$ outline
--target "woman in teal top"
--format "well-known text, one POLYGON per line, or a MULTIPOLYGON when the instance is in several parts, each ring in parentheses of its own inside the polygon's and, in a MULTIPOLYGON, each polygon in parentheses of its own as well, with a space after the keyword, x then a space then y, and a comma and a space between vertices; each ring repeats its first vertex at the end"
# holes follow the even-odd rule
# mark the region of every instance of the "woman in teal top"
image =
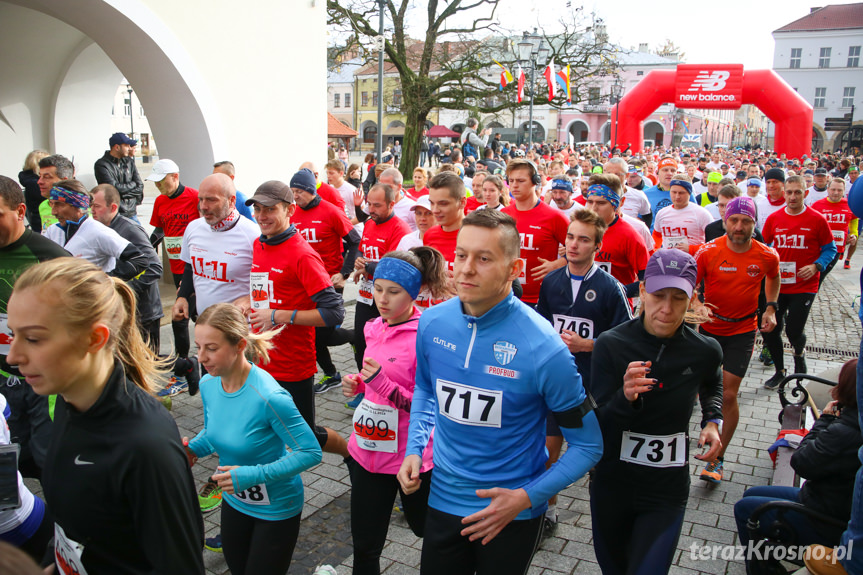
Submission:
POLYGON ((321 451, 317 440, 295 406, 291 396, 267 373, 252 363, 267 363, 270 340, 278 331, 249 334, 248 323, 237 307, 224 303, 211 306, 199 316, 195 330, 195 342, 199 350, 198 358, 209 374, 200 381, 204 412, 204 428, 188 445, 190 460, 214 453, 219 454, 219 465, 214 478, 222 489, 224 502, 221 511, 222 542, 225 559, 233 575, 282 575, 287 572, 297 539, 303 502, 303 486, 299 473, 321 462, 321 451))

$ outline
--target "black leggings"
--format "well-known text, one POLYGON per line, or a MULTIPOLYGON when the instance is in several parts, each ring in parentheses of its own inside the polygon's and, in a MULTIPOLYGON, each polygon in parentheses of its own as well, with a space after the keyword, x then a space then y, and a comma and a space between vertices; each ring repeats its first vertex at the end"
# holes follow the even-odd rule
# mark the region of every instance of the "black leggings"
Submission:
POLYGON ((776 313, 777 326, 770 332, 763 334, 763 338, 774 362, 775 370, 780 373, 784 368, 783 346, 781 334, 783 327, 796 355, 803 354, 806 342, 805 327, 816 293, 800 293, 798 294, 780 294, 778 298, 778 309, 776 313))
POLYGON ((669 503, 667 507, 652 509, 639 509, 635 497, 626 495, 623 489, 609 486, 598 488, 595 481, 590 481, 590 503, 595 554, 603 575, 654 575, 668 572, 672 563, 681 531, 686 508, 669 503))
POLYGON ((313 385, 314 378, 310 377, 303 380, 290 382, 286 381, 278 381, 280 386, 290 393, 295 405, 303 418, 314 433, 319 444, 322 448, 326 444, 328 437, 328 433, 324 427, 315 425, 315 405, 313 385))
POLYGON ((255 518, 238 511, 226 502, 221 507, 221 532, 224 557, 232 575, 284 575, 288 571, 299 532, 301 513, 284 520, 271 521, 255 518))
POLYGON ((364 333, 364 327, 367 322, 381 315, 375 305, 368 305, 358 301, 357 300, 355 308, 354 331, 355 360, 359 370, 362 370, 363 360, 366 345, 364 333))
POLYGON ((423 536, 426 518, 427 504, 432 471, 428 471, 420 475, 421 481, 420 489, 410 495, 406 495, 401 489, 395 475, 374 473, 368 471, 351 458, 347 462, 352 484, 351 497, 351 527, 354 548, 353 575, 380 575, 380 557, 385 543, 396 493, 400 493, 404 515, 413 533, 419 537, 423 536))
MULTIPOLYGON (((178 357, 187 358, 190 350, 189 318, 185 318, 178 321, 172 321, 172 329, 175 345, 175 350, 178 357)), ((190 318, 196 316, 196 301, 193 293, 188 300, 190 318)), ((173 273, 174 286, 179 287, 183 274, 179 274, 173 273)))
POLYGON ((461 523, 462 517, 445 513, 430 507, 427 512, 427 519, 421 557, 421 575, 499 575, 504 573, 513 575, 526 573, 539 543, 542 531, 543 515, 527 520, 516 520, 507 525, 492 541, 483 546, 480 538, 472 542, 460 533, 466 527, 461 523))
POLYGON ((331 358, 328 347, 333 346, 338 346, 353 342, 355 332, 341 327, 328 326, 328 327, 315 327, 315 345, 317 362, 324 374, 330 376, 335 376, 338 372, 331 358))
POLYGON ((139 330, 142 336, 142 337, 154 354, 159 355, 160 351, 160 334, 161 318, 157 318, 146 322, 139 322, 139 330))
POLYGON ((823 283, 827 276, 832 270, 838 262, 842 261, 843 254, 837 253, 831 262, 820 272, 819 283, 819 292, 823 283))

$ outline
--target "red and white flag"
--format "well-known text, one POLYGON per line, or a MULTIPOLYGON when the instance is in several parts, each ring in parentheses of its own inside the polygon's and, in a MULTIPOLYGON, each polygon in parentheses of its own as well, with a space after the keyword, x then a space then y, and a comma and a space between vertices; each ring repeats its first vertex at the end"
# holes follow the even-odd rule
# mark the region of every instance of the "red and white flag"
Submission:
POLYGON ((518 76, 517 87, 517 102, 522 102, 524 92, 525 76, 524 72, 519 65, 518 73, 517 78, 518 76))
POLYGON ((554 67, 554 63, 555 62, 551 61, 545 70, 544 75, 547 81, 549 93, 549 101, 552 101, 555 95, 556 75, 554 67))

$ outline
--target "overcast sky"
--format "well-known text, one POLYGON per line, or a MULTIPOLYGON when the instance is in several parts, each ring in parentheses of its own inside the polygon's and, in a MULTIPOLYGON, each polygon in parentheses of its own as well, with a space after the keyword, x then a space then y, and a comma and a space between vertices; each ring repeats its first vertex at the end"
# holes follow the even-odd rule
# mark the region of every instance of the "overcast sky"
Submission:
MULTIPOLYGON (((639 43, 648 43, 653 50, 669 38, 684 52, 686 63, 742 63, 748 69, 772 68, 774 48, 773 31, 808 14, 812 6, 824 6, 815 0, 785 0, 781 3, 756 0, 726 0, 711 2, 680 2, 660 1, 647 3, 642 0, 584 0, 545 0, 541 2, 518 0, 501 0, 498 14, 501 24, 511 29, 530 29, 535 26, 552 28, 564 13, 579 6, 588 14, 592 11, 605 20, 610 40, 626 48, 631 47, 637 48, 639 43)), ((852 3, 845 0, 833 0, 832 4, 852 3)))

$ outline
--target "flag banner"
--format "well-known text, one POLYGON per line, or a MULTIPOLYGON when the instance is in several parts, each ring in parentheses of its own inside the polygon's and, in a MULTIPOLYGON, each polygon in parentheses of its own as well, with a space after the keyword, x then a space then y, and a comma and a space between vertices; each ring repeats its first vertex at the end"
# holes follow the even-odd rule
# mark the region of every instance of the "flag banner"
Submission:
POLYGON ((523 99, 525 79, 525 75, 523 71, 519 65, 518 75, 517 94, 517 102, 521 102, 523 99))

